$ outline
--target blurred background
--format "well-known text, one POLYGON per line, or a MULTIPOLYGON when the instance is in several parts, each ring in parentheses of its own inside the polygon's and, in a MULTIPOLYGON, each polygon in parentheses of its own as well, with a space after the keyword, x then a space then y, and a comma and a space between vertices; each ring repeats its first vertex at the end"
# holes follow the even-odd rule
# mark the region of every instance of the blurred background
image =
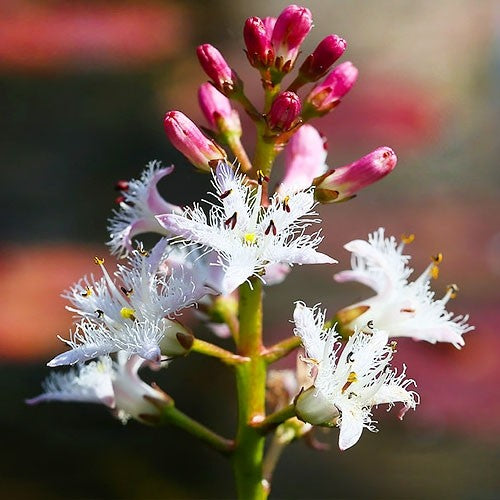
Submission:
MULTIPOLYGON (((159 187, 169 202, 185 203, 198 199, 208 186, 208 177, 197 174, 167 142, 161 125, 164 112, 176 108, 203 124, 195 98, 197 87, 206 79, 195 57, 195 46, 206 41, 217 46, 242 77, 251 96, 260 102, 259 74, 249 66, 243 53, 242 28, 245 17, 278 15, 287 2, 270 0, 164 1, 114 1, 0 0, 0 200, 3 216, 0 255, 0 389, 2 393, 0 475, 4 498, 234 498, 230 469, 223 459, 174 428, 150 429, 131 421, 126 427, 111 418, 102 406, 54 404, 28 408, 23 400, 40 393, 40 382, 48 372, 45 362, 63 347, 54 334, 66 336, 72 320, 58 294, 85 273, 93 272, 92 256, 105 252, 106 220, 114 205, 116 179, 136 177, 148 160, 159 159, 178 168, 159 187)), ((392 146, 400 159, 395 172, 348 203, 321 207, 326 237, 322 249, 339 259, 336 271, 350 266, 342 244, 384 225, 389 234, 416 233, 411 249, 415 270, 424 269, 433 253, 443 251, 444 261, 435 288, 439 296, 449 282, 456 282, 462 291, 449 307, 457 313, 469 313, 477 331, 466 334, 466 345, 460 352, 449 346, 400 341, 398 363, 406 362, 409 375, 417 380, 422 404, 400 424, 393 413, 378 412, 380 434, 365 432, 359 444, 343 454, 336 449, 337 430, 320 437, 332 450, 319 453, 298 442, 289 447, 275 473, 273 498, 499 498, 500 405, 498 388, 500 240, 499 167, 500 10, 493 0, 386 0, 360 1, 302 1, 312 11, 316 25, 302 50, 305 55, 325 36, 333 32, 346 38, 349 47, 342 60, 351 60, 360 70, 359 82, 330 117, 315 123, 328 139, 330 167, 347 164, 381 145, 392 146)), ((175 398, 180 408, 227 435, 234 430, 233 380, 229 371, 195 355, 175 362, 162 373, 147 374, 175 398)), ((332 312, 370 294, 359 285, 334 285, 330 267, 295 268, 285 283, 268 289, 266 331, 269 342, 290 335, 293 300, 321 303, 332 312)), ((245 142, 251 151, 252 135, 245 142)))

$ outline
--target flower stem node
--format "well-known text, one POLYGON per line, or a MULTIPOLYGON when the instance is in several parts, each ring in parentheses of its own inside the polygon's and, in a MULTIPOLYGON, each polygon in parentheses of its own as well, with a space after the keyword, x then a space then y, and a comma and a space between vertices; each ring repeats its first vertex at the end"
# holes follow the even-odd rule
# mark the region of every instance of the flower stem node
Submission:
POLYGON ((316 425, 330 427, 337 425, 337 420, 340 414, 337 408, 332 403, 313 387, 310 388, 300 393, 295 400, 295 409, 297 417, 304 422, 316 425))
POLYGON ((174 147, 180 151, 193 165, 202 171, 208 172, 220 161, 226 159, 227 156, 224 150, 212 140, 205 136, 197 126, 185 115, 178 111, 170 111, 166 113, 164 120, 164 126, 165 132, 174 147))

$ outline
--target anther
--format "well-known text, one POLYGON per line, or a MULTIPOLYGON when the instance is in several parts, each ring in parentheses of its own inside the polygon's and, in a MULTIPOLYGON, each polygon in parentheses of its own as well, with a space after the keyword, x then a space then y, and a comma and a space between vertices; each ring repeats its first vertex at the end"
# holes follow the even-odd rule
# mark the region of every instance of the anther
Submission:
POLYGON ((226 191, 220 195, 220 198, 221 200, 224 199, 232 193, 232 189, 230 189, 226 191))
POLYGON ((115 202, 116 204, 120 204, 124 202, 125 202, 125 197, 122 195, 119 196, 115 198, 115 202))
POLYGON ((123 307, 120 311, 121 316, 126 319, 129 319, 133 321, 136 319, 134 309, 123 307))
POLYGON ((94 262, 95 264, 100 266, 104 264, 105 261, 104 258, 100 258, 96 256, 95 258, 94 256, 94 262))
POLYGON ((456 298, 457 292, 459 291, 459 287, 455 284, 451 284, 447 286, 447 292, 449 295, 449 297, 453 299, 456 298))
POLYGON ((268 226, 265 231, 265 235, 268 235, 272 230, 272 232, 275 237, 277 233, 277 229, 276 227, 273 220, 271 220, 268 226))
POLYGON ((104 315, 104 311, 103 311, 99 309, 98 308, 95 312, 95 313, 97 317, 98 318, 102 318, 104 315))
POLYGON ((350 351, 347 356, 346 361, 349 362, 354 362, 353 353, 354 352, 350 351))
POLYGON ((115 190, 120 191, 127 191, 129 188, 129 182, 125 180, 119 180, 115 185, 115 190))
POLYGON ((411 314, 416 312, 415 309, 411 308, 402 308, 401 310, 400 308, 400 312, 405 313, 411 313, 411 314))
POLYGON ((289 204, 290 197, 288 196, 289 195, 285 196, 282 202, 282 206, 284 210, 288 213, 290 213, 291 210, 289 204))
POLYGON ((81 294, 82 297, 89 297, 91 296, 93 292, 91 287, 87 286, 83 292, 81 294))
POLYGON ((232 230, 233 229, 235 228, 237 221, 237 212, 233 212, 235 213, 229 218, 224 221, 224 225, 227 227, 230 226, 232 230))
POLYGON ((404 234, 401 236, 401 240, 403 244, 409 244, 413 242, 415 238, 415 233, 414 235, 413 233, 408 235, 404 234))
POLYGON ((431 276, 433 279, 437 279, 439 276, 439 269, 438 265, 433 265, 431 268, 430 272, 431 276))
POLYGON ((343 394, 351 384, 358 381, 356 373, 352 371, 353 372, 350 372, 347 378, 347 380, 343 387, 342 386, 341 393, 343 394))
POLYGON ((369 320, 367 323, 367 327, 371 329, 373 329, 374 325, 374 324, 373 320, 369 320))
POLYGON ((443 260, 443 254, 440 252, 434 256, 432 256, 432 261, 437 265, 439 265, 443 260))
POLYGON ((270 178, 264 174, 262 170, 258 170, 257 173, 257 180, 259 185, 262 185, 264 181, 267 182, 269 182, 270 178))
POLYGON ((133 288, 127 289, 123 286, 120 287, 120 288, 122 292, 123 292, 125 296, 129 297, 133 292, 133 288))
POLYGON ((397 342, 395 341, 391 341, 390 343, 390 347, 393 353, 396 353, 397 351, 397 342))

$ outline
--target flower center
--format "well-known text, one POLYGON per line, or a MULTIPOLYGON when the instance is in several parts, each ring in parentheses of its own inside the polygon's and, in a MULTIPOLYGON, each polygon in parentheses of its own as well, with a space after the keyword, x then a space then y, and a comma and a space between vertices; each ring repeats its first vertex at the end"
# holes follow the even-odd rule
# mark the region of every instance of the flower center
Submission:
POLYGON ((245 234, 243 238, 245 243, 249 245, 253 245, 256 241, 256 234, 252 232, 245 233, 245 234))

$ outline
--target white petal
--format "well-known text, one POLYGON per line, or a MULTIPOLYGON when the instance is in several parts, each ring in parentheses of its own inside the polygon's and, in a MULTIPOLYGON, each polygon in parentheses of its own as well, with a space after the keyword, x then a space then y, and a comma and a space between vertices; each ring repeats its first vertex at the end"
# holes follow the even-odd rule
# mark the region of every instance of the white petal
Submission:
POLYGON ((339 448, 343 451, 351 447, 358 442, 363 430, 364 424, 364 417, 363 410, 355 408, 354 406, 346 406, 342 408, 339 438, 339 448))

